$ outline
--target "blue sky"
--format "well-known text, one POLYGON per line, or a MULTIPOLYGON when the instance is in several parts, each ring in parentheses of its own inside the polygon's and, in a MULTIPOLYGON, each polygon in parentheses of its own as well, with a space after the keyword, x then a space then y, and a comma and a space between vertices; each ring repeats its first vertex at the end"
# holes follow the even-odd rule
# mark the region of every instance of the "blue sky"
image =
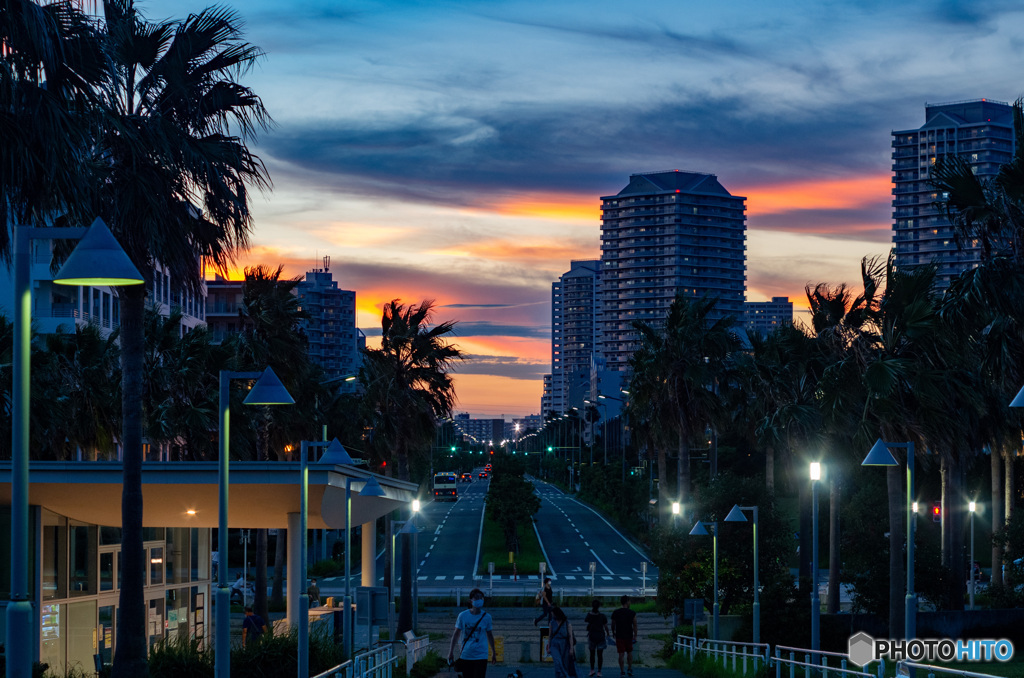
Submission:
MULTIPOLYGON (((267 52, 260 66, 243 80, 262 97, 277 124, 257 145, 274 181, 274 192, 256 199, 256 231, 245 263, 283 264, 296 276, 330 254, 336 281, 359 294, 360 326, 376 328, 382 302, 437 299, 440 319, 460 319, 458 343, 472 356, 457 376, 461 409, 478 415, 523 414, 539 411, 540 375, 549 370, 549 284, 575 260, 599 256, 599 196, 617 193, 632 172, 677 169, 713 172, 732 193, 748 197, 748 299, 788 295, 800 303, 805 283, 855 281, 860 257, 886 253, 890 239, 890 132, 922 125, 925 103, 982 98, 1011 101, 1024 93, 1024 7, 1012 2, 504 2, 247 2, 225 2, 245 19, 249 39, 267 52)), ((207 5, 187 0, 138 3, 150 19, 180 17, 207 5)))

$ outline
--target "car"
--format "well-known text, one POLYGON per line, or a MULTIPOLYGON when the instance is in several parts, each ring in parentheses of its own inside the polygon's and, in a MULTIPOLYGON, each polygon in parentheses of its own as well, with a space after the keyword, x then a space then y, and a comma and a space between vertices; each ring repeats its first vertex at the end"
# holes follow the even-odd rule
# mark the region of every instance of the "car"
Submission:
POLYGON ((486 471, 483 471, 479 472, 478 477, 482 479, 486 479, 488 478, 488 474, 486 471))
POLYGON ((465 482, 472 482, 473 478, 472 473, 466 472, 462 473, 460 477, 460 481, 465 482))
POLYGON ((485 471, 489 473, 492 469, 492 467, 490 463, 488 463, 484 468, 485 471))

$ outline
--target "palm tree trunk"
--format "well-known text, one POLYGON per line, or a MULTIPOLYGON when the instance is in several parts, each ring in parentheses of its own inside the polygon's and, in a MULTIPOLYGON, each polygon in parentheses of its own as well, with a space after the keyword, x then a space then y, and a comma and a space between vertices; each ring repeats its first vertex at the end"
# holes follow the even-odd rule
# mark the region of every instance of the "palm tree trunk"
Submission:
POLYGON ((121 288, 119 292, 120 299, 122 392, 122 430, 123 464, 121 572, 116 647, 111 674, 113 678, 132 678, 147 674, 147 654, 146 609, 144 593, 144 578, 147 567, 144 555, 142 527, 142 416, 143 372, 145 345, 144 322, 146 289, 145 284, 121 288))
POLYGON ((1008 447, 1004 452, 1003 458, 1004 462, 1004 498, 1005 512, 1004 517, 1007 522, 1011 519, 1013 510, 1014 484, 1014 464, 1015 452, 1008 447))
POLYGON ((940 461, 940 477, 941 533, 941 543, 940 562, 950 573, 954 572, 950 555, 950 543, 949 503, 950 492, 949 463, 944 455, 940 461))
POLYGON ((827 614, 835 614, 839 613, 840 599, 840 518, 839 509, 841 489, 839 484, 834 477, 830 477, 829 533, 829 584, 827 598, 827 614))
POLYGON ((965 550, 963 530, 966 510, 963 492, 963 464, 960 460, 962 455, 958 455, 949 463, 950 479, 950 492, 948 505, 944 504, 944 511, 949 518, 950 528, 950 554, 953 592, 950 609, 957 610, 963 610, 965 605, 966 587, 970 554, 965 550))
POLYGON ((904 546, 906 534, 905 514, 906 504, 904 471, 901 466, 887 467, 887 478, 889 526, 889 635, 892 639, 904 637, 905 603, 905 584, 906 572, 904 564, 904 546))
POLYGON ((679 455, 677 471, 677 500, 680 504, 681 510, 688 505, 690 482, 689 465, 690 467, 690 451, 687 436, 681 436, 679 443, 679 455))
MULTIPOLYGON (((1000 448, 991 450, 990 457, 991 483, 991 526, 993 535, 1005 525, 1003 496, 1002 461, 1003 449, 1001 445, 1000 448)), ((1002 585, 1002 566, 1003 554, 1001 546, 993 545, 991 549, 991 561, 992 565, 990 585, 994 587, 1002 585)))
POLYGON ((667 479, 667 451, 663 445, 659 445, 657 452, 658 480, 658 497, 659 515, 664 518, 667 514, 665 510, 669 503, 666 479, 667 479))
POLYGON ((773 446, 769 446, 766 450, 765 461, 765 477, 766 489, 769 495, 773 495, 775 487, 774 473, 775 459, 775 451, 773 446))
POLYGON ((274 573, 273 586, 271 594, 271 602, 276 606, 280 606, 284 603, 283 588, 284 564, 286 558, 287 538, 287 530, 283 529, 278 529, 276 538, 274 568, 274 573))

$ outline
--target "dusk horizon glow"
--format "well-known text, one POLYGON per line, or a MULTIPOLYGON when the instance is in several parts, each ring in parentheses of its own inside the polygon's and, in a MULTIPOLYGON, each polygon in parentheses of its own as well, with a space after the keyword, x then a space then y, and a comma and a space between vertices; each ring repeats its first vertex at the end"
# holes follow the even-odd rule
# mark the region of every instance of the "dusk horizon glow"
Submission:
MULTIPOLYGON (((638 7, 609 2, 278 2, 227 1, 246 23, 248 40, 266 51, 266 58, 242 80, 261 97, 276 122, 254 147, 269 169, 275 190, 254 198, 253 249, 240 256, 229 277, 238 278, 244 265, 281 265, 291 278, 320 267, 326 254, 339 287, 357 291, 357 324, 373 341, 383 304, 397 298, 408 304, 436 300, 435 321, 457 320, 456 343, 471 357, 457 372, 458 409, 478 417, 539 413, 543 374, 550 371, 550 289, 573 259, 599 259, 600 197, 618 193, 634 173, 673 169, 713 173, 732 194, 747 197, 747 300, 786 296, 805 309, 804 286, 821 282, 857 284, 863 256, 885 256, 891 246, 891 131, 921 126, 926 103, 985 98, 1013 102, 1024 90, 1021 73, 1024 8, 998 0, 971 2, 737 2, 708 7, 653 1, 638 7)), ((183 17, 208 5, 198 0, 138 2, 148 19, 183 17)))

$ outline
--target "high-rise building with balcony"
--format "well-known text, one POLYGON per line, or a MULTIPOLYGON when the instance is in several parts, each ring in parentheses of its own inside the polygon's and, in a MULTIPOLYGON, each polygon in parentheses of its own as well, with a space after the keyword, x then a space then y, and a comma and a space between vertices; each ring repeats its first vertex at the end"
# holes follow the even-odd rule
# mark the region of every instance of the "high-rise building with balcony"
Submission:
POLYGON ((602 197, 600 318, 598 324, 598 352, 608 370, 625 370, 636 341, 632 320, 661 323, 677 293, 695 298, 705 294, 719 298, 713 317, 729 315, 742 317, 745 292, 746 250, 745 198, 731 195, 712 174, 674 170, 630 175, 629 184, 615 195, 602 197))
POLYGON ((597 341, 597 326, 599 315, 599 302, 597 294, 600 276, 600 260, 573 260, 568 271, 552 284, 552 390, 558 385, 562 391, 561 396, 552 392, 550 413, 562 414, 570 407, 582 408, 590 378, 590 368, 597 341))
MULTIPOLYGON (((365 347, 365 336, 356 326, 355 320, 356 306, 356 291, 340 290, 329 269, 331 257, 324 257, 324 267, 307 272, 305 278, 295 289, 302 309, 310 316, 302 324, 307 337, 309 357, 323 369, 327 379, 340 379, 357 373, 361 364, 360 348, 365 347)), ((356 388, 354 384, 342 388, 356 388)))
POLYGON ((893 210, 893 239, 897 266, 904 267, 934 262, 938 265, 937 290, 942 293, 959 273, 977 266, 980 261, 980 251, 973 242, 957 242, 954 230, 938 202, 945 198, 929 183, 936 161, 954 154, 966 161, 977 176, 990 179, 997 173, 1001 165, 1010 160, 1014 151, 1014 138, 1012 108, 1009 104, 985 99, 968 101, 925 105, 925 124, 919 128, 892 132, 893 210))

